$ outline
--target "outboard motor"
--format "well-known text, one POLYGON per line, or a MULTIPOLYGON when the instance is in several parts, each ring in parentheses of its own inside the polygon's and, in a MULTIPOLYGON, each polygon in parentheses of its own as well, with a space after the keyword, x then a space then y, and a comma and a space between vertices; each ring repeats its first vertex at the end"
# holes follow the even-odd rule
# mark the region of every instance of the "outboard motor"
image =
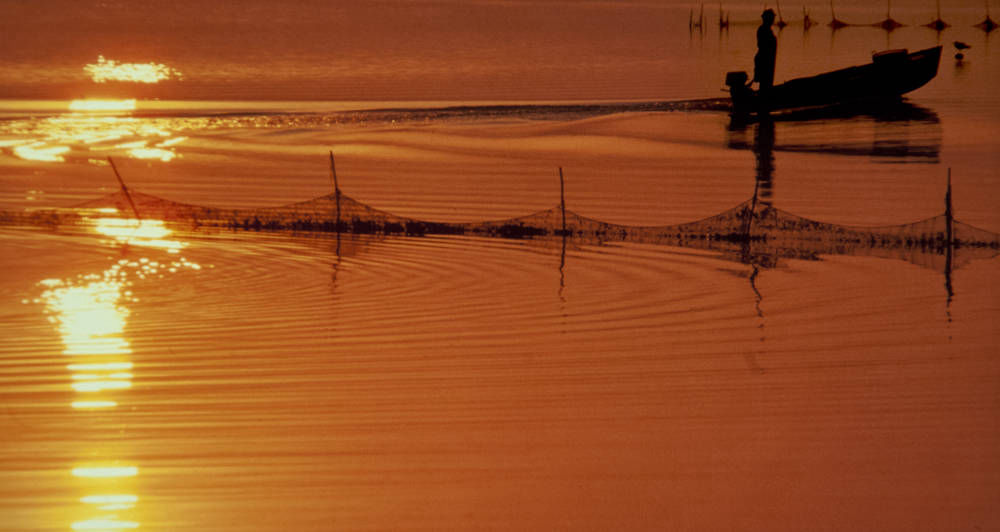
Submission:
POLYGON ((726 85, 728 86, 732 102, 732 110, 734 114, 750 114, 752 111, 752 103, 753 93, 748 82, 749 77, 747 73, 742 71, 733 71, 727 73, 725 80, 726 85))

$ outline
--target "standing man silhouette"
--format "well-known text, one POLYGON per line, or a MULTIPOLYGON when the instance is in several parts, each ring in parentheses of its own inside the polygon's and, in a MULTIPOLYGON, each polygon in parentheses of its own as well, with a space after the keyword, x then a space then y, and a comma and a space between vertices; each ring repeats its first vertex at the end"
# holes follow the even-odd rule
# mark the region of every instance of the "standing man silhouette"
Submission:
POLYGON ((754 74, 753 81, 758 82, 760 95, 765 104, 770 94, 770 90, 773 86, 776 60, 777 40, 771 29, 775 19, 775 14, 773 10, 767 9, 761 14, 762 22, 756 33, 758 51, 754 58, 754 74))

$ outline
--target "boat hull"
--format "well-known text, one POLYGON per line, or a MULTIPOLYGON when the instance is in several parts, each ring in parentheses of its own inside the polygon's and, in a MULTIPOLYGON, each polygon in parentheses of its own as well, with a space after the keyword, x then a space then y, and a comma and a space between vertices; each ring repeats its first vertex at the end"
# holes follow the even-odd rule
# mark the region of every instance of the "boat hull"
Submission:
POLYGON ((774 111, 793 110, 861 102, 896 99, 926 84, 937 75, 942 46, 937 46, 908 54, 906 50, 895 50, 875 54, 871 63, 847 68, 813 76, 794 79, 773 87, 768 95, 753 90, 737 81, 747 77, 742 73, 731 73, 727 76, 734 114, 756 114, 774 111))

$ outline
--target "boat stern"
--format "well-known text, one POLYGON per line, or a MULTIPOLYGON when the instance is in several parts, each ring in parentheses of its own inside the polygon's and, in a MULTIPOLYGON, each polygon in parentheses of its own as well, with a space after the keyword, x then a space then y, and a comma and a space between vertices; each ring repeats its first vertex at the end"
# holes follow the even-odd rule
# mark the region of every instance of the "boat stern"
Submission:
POLYGON ((725 83, 728 87, 732 102, 732 112, 735 114, 750 114, 752 110, 753 91, 749 88, 749 77, 747 73, 742 71, 731 71, 726 74, 725 83))

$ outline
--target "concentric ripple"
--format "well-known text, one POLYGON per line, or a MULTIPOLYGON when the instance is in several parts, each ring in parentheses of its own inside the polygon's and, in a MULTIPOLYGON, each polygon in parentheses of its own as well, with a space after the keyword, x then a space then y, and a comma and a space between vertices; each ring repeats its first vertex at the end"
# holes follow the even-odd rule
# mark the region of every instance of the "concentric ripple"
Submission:
MULTIPOLYGON (((752 488, 767 477, 795 487, 804 470, 821 475, 839 491, 877 498, 899 473, 933 477, 941 461, 956 471, 981 468, 980 454, 946 452, 953 431, 986 450, 993 413, 982 402, 993 395, 998 367, 982 340, 991 336, 991 297, 974 289, 997 284, 994 264, 960 270, 949 297, 939 273, 900 261, 852 257, 781 261, 774 268, 756 268, 707 251, 634 244, 581 245, 560 239, 511 240, 462 237, 384 238, 213 233, 175 234, 184 245, 180 256, 159 249, 125 248, 114 242, 33 231, 5 231, 3 296, 26 300, 5 310, 0 378, 12 443, 1 451, 0 506, 16 528, 65 516, 53 529, 94 526, 163 530, 323 529, 336 522, 347 528, 387 528, 405 514, 416 529, 514 528, 525 519, 552 523, 554 508, 577 508, 591 526, 648 529, 683 503, 714 525, 712 493, 743 494, 750 501, 734 503, 741 512, 763 499, 752 488), (109 271, 120 287, 82 307, 111 318, 85 335, 66 315, 74 306, 46 316, 44 291, 87 284, 90 274, 109 271), (121 353, 102 352, 97 359, 64 353, 66 340, 114 341, 121 353), (853 471, 878 464, 895 472, 860 485, 853 471), (106 373, 106 380, 130 384, 91 392, 78 389, 106 373), (725 486, 708 479, 731 459, 725 486), (200 266, 159 269, 168 260, 200 266), (649 509, 649 515, 626 510, 637 503, 649 509)), ((945 500, 906 491, 900 498, 925 502, 951 508, 945 500)), ((786 499, 813 497, 790 488, 779 488, 786 499)), ((941 490, 970 487, 956 476, 941 490)))

